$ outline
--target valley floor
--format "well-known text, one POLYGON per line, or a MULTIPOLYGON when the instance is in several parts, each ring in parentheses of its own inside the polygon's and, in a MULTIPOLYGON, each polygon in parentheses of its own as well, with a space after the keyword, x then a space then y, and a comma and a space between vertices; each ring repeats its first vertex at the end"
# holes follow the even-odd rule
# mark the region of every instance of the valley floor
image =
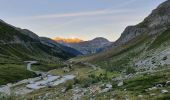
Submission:
MULTIPOLYGON (((30 100, 49 100, 47 99, 54 100, 169 100, 170 98, 169 91, 170 93, 170 66, 163 67, 165 68, 163 69, 157 69, 154 71, 147 71, 145 72, 126 75, 116 72, 112 72, 106 71, 106 70, 87 63, 81 63, 77 64, 71 64, 67 67, 60 68, 53 70, 49 71, 48 73, 52 75, 62 76, 69 75, 74 75, 77 77, 73 80, 70 80, 59 85, 50 87, 46 87, 36 90, 35 90, 30 93, 22 95, 14 96, 12 95, 8 97, 16 98, 16 100, 23 100, 24 98, 30 100)), ((13 89, 15 92, 19 88, 21 89, 24 85, 25 84, 14 87, 13 89)))

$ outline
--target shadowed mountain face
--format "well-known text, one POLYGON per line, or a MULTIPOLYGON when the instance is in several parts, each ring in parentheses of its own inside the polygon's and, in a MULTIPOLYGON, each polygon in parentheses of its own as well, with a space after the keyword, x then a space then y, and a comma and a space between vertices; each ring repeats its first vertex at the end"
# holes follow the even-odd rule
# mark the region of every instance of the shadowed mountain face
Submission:
POLYGON ((98 53, 107 49, 111 44, 111 42, 104 38, 100 37, 99 37, 97 38, 96 38, 92 40, 87 41, 73 42, 75 43, 71 42, 62 42, 64 41, 60 42, 62 41, 57 41, 57 42, 70 47, 75 49, 79 51, 83 54, 85 55, 90 54, 98 53))
POLYGON ((49 39, 51 38, 41 37, 40 39, 42 43, 48 45, 48 46, 56 48, 56 49, 59 48, 62 50, 67 52, 76 56, 82 55, 81 51, 80 53, 79 51, 67 46, 65 46, 56 42, 56 41, 49 39))
POLYGON ((43 60, 52 58, 57 59, 68 59, 72 57, 74 57, 81 54, 81 53, 71 48, 69 48, 57 43, 54 44, 56 45, 48 45, 48 41, 53 41, 49 39, 47 40, 46 41, 34 33, 28 30, 24 29, 17 28, 6 23, 2 21, 0 21, 0 55, 1 61, 5 60, 6 59, 11 60, 9 59, 16 60, 38 60, 43 60))
POLYGON ((101 66, 106 66, 106 62, 110 64, 109 70, 117 70, 121 71, 127 69, 125 68, 129 66, 137 69, 138 70, 146 70, 158 68, 160 66, 169 65, 170 59, 170 0, 167 0, 167 1, 158 6, 149 16, 144 19, 144 21, 134 26, 128 26, 117 41, 112 44, 111 48, 110 48, 105 52, 104 52, 97 54, 80 58, 80 57, 76 59, 72 59, 72 61, 88 61, 97 64, 101 66))

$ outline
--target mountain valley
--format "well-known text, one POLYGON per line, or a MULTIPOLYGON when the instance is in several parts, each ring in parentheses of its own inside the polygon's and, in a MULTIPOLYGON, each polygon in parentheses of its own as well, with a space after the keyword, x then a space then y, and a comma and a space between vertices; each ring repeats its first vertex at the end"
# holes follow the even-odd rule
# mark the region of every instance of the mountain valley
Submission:
POLYGON ((45 37, 41 37, 26 29, 21 29, 8 24, 1 20, 0 23, 0 83, 0 100, 169 100, 170 98, 170 25, 170 0, 167 0, 161 4, 155 9, 140 23, 136 25, 126 27, 119 39, 114 42, 112 42, 102 37, 98 37, 92 40, 86 41, 79 39, 64 39, 60 38, 52 39, 45 37))

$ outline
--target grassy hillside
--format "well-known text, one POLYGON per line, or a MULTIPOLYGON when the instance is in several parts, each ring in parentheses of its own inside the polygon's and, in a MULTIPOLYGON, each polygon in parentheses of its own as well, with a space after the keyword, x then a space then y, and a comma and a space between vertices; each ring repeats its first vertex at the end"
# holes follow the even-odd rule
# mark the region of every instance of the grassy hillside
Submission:
POLYGON ((0 36, 1 34, 0 38, 0 42, 4 41, 7 42, 13 41, 15 36, 16 36, 22 40, 25 41, 35 41, 33 39, 22 33, 15 28, 5 23, 1 22, 0 23, 0 36))
POLYGON ((62 66, 63 60, 65 60, 75 56, 75 54, 71 54, 71 53, 66 51, 66 49, 62 49, 61 47, 56 46, 52 46, 45 44, 44 44, 38 39, 39 37, 35 34, 31 32, 27 31, 28 33, 23 33, 26 31, 22 31, 22 29, 17 28, 6 23, 2 22, 0 22, 0 85, 3 84, 5 84, 11 82, 15 82, 26 78, 33 77, 34 77, 34 74, 28 71, 26 71, 26 64, 22 63, 25 61, 31 60, 35 60, 39 62, 40 65, 35 69, 40 70, 42 70, 47 71, 51 69, 57 68, 58 66, 62 66), (49 63, 53 65, 54 66, 49 65, 49 63), (36 36, 35 38, 33 37, 36 36))
POLYGON ((159 47, 163 44, 164 46, 168 45, 168 43, 170 40, 170 29, 167 29, 166 31, 159 35, 151 45, 149 49, 155 49, 159 47))
POLYGON ((19 64, 20 63, 16 64, 0 64, 0 85, 4 84, 4 85, 10 82, 11 82, 13 83, 18 81, 24 79, 30 78, 35 76, 35 74, 26 70, 26 65, 22 64, 23 63, 19 64))

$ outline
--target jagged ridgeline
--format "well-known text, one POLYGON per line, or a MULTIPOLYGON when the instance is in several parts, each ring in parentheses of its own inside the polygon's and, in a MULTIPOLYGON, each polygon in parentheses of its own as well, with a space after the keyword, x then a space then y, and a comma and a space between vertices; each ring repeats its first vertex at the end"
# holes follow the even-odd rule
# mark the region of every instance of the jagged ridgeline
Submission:
POLYGON ((167 0, 167 1, 158 6, 149 16, 144 19, 144 21, 134 26, 128 26, 117 41, 113 43, 109 50, 106 51, 101 53, 92 55, 93 56, 80 57, 76 59, 72 59, 72 61, 88 61, 97 64, 101 66, 106 67, 110 70, 116 71, 122 71, 128 67, 132 67, 137 69, 138 70, 145 70, 157 68, 170 64, 170 12, 170 0, 167 0))

